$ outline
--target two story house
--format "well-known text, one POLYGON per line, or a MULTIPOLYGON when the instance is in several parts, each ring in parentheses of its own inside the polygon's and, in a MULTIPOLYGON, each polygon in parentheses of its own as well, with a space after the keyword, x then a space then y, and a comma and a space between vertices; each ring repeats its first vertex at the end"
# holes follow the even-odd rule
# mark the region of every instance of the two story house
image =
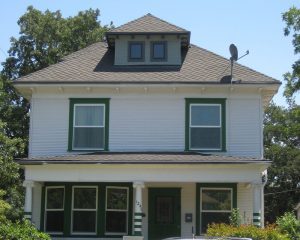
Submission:
POLYGON ((264 108, 280 87, 279 81, 239 64, 234 65, 233 79, 222 81, 224 75, 230 75, 230 60, 190 43, 190 32, 151 15, 147 15, 106 32, 106 42, 98 42, 67 56, 60 62, 16 80, 13 85, 31 104, 30 117, 29 158, 17 160, 25 170, 24 186, 26 190, 25 214, 38 228, 52 235, 53 239, 116 239, 131 235, 150 240, 161 239, 168 237, 191 237, 193 233, 197 235, 204 234, 210 222, 227 222, 232 209, 239 208, 243 223, 263 226, 264 204, 263 192, 269 160, 264 159, 263 146, 263 118, 264 108))

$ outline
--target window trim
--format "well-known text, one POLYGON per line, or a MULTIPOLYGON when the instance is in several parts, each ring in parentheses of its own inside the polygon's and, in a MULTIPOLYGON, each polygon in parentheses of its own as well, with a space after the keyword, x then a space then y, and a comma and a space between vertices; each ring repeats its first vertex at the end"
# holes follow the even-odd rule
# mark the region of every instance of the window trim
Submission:
POLYGON ((98 186, 92 185, 74 185, 72 186, 71 205, 71 234, 74 235, 97 235, 97 229, 98 219, 97 215, 98 211, 98 186), (74 206, 74 189, 76 188, 92 188, 96 189, 96 208, 94 209, 75 209, 74 206), (73 220, 74 218, 74 211, 88 211, 95 212, 95 232, 74 232, 73 220))
POLYGON ((185 115, 185 151, 193 151, 214 152, 226 152, 226 99, 224 98, 216 98, 218 99, 210 98, 186 98, 185 115), (220 116, 221 131, 220 148, 218 149, 212 149, 192 148, 190 147, 190 143, 191 143, 190 139, 191 133, 190 134, 191 126, 190 128, 191 118, 191 105, 220 105, 220 109, 221 117, 220 116))
POLYGON ((200 206, 201 202, 201 188, 218 189, 218 188, 221 189, 227 188, 228 189, 232 189, 232 209, 237 208, 237 183, 197 183, 196 186, 196 234, 199 235, 200 235, 201 229, 201 210, 200 206))
POLYGON ((70 101, 69 106, 69 122, 68 151, 108 151, 109 143, 109 98, 70 98, 69 101, 70 101), (104 148, 100 149, 88 148, 75 148, 73 147, 74 135, 75 106, 79 106, 77 105, 104 105, 104 148))
POLYGON ((126 212, 127 221, 126 228, 126 232, 121 232, 123 233, 117 232, 107 232, 106 229, 106 224, 105 222, 104 231, 105 235, 112 235, 110 236, 119 235, 124 235, 128 234, 128 230, 129 214, 129 187, 115 186, 111 186, 107 185, 105 189, 106 189, 105 198, 105 218, 106 220, 106 215, 107 211, 116 212, 126 212), (126 189, 127 193, 127 200, 126 198, 127 203, 126 210, 118 209, 107 209, 107 196, 108 198, 107 190, 109 189, 126 189))
POLYGON ((166 62, 168 59, 168 49, 167 45, 168 47, 167 41, 151 41, 150 45, 151 47, 150 46, 150 51, 151 61, 154 62, 166 62), (164 46, 164 57, 162 58, 155 58, 154 55, 154 45, 156 44, 163 44, 164 46))
POLYGON ((128 41, 128 62, 144 62, 145 60, 145 42, 143 41, 128 41), (134 44, 140 44, 142 49, 141 56, 142 54, 141 58, 132 58, 131 55, 131 45, 133 45, 134 44))
POLYGON ((55 232, 45 230, 47 229, 46 223, 47 225, 46 217, 47 219, 47 211, 61 211, 65 212, 65 195, 66 193, 65 186, 61 185, 59 186, 46 186, 45 188, 45 192, 44 197, 45 195, 44 208, 44 228, 46 233, 56 235, 63 235, 64 233, 64 231, 60 232, 55 232), (58 189, 56 188, 63 189, 64 191, 63 204, 63 208, 61 209, 47 209, 47 203, 48 189, 58 189))

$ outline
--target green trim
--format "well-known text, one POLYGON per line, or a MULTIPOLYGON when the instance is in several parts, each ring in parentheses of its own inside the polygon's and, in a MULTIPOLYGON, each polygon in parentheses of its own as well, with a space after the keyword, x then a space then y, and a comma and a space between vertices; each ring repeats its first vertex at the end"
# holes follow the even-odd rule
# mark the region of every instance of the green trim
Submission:
POLYGON ((201 229, 201 222, 200 203, 201 199, 200 198, 200 189, 203 188, 231 188, 233 193, 232 206, 233 208, 237 208, 237 183, 197 183, 196 186, 196 235, 200 235, 201 229))
POLYGON ((106 187, 112 186, 119 187, 128 187, 128 195, 129 193, 128 202, 128 226, 127 224, 128 231, 128 235, 131 235, 132 231, 132 219, 133 215, 132 211, 133 209, 132 205, 133 201, 133 190, 132 183, 115 183, 117 182, 111 183, 79 182, 72 182, 68 183, 64 182, 56 182, 52 183, 47 181, 42 188, 42 193, 41 200, 42 198, 41 211, 41 222, 40 220, 41 231, 44 231, 44 227, 45 201, 45 191, 46 187, 51 186, 65 186, 64 215, 64 227, 63 234, 50 235, 60 237, 85 238, 121 238, 123 235, 109 235, 105 234, 105 211, 106 191, 106 187), (98 187, 98 199, 97 222, 96 235, 80 235, 71 233, 72 225, 71 227, 72 207, 72 186, 94 186, 98 187))
POLYGON ((135 223, 138 222, 142 222, 142 219, 136 219, 135 217, 134 221, 135 223))
POLYGON ((32 212, 24 212, 24 215, 32 215, 32 212))
POLYGON ((104 104, 105 106, 105 128, 104 135, 105 133, 104 140, 104 150, 92 150, 95 151, 109 151, 109 103, 110 99, 108 98, 70 98, 69 111, 69 122, 68 143, 68 151, 88 151, 86 150, 73 150, 72 141, 73 143, 73 122, 74 104, 104 104))
POLYGON ((222 113, 221 119, 222 123, 221 130, 221 150, 196 150, 194 151, 211 152, 225 152, 226 150, 226 99, 224 98, 220 98, 216 99, 212 98, 186 98, 185 111, 185 151, 190 151, 190 147, 189 146, 190 144, 189 140, 190 136, 189 132, 190 112, 190 104, 221 104, 221 115, 222 113))
POLYGON ((134 216, 143 216, 144 213, 136 212, 135 211, 134 216))
POLYGON ((261 216, 261 214, 259 213, 253 213, 253 216, 261 216))

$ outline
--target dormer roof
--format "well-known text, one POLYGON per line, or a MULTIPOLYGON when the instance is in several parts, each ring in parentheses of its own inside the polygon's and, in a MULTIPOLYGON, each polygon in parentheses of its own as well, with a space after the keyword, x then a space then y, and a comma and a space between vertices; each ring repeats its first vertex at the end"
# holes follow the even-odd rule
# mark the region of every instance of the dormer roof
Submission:
POLYGON ((188 33, 190 32, 185 29, 177 26, 161 19, 149 13, 148 14, 122 25, 109 31, 108 34, 115 33, 167 33, 188 33))
POLYGON ((190 31, 183 28, 177 26, 161 19, 149 13, 148 14, 122 25, 107 32, 106 35, 107 41, 109 46, 114 46, 114 39, 120 35, 176 35, 181 38, 182 46, 188 46, 190 43, 190 31))

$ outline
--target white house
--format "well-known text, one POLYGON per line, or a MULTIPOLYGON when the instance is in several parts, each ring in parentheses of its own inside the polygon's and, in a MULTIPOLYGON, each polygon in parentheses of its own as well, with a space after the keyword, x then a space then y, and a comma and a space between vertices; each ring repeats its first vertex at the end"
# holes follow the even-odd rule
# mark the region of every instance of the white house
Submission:
POLYGON ((193 232, 198 235, 206 232, 208 222, 227 222, 232 208, 239 208, 244 223, 262 226, 264 213, 263 194, 265 174, 270 162, 263 157, 263 110, 280 86, 279 81, 239 64, 235 64, 232 81, 221 81, 223 75, 230 75, 229 60, 195 45, 190 44, 190 32, 149 14, 114 29, 106 33, 106 43, 98 42, 68 56, 58 63, 16 80, 14 86, 31 102, 29 158, 18 160, 25 170, 26 201, 25 206, 26 214, 38 228, 51 234, 54 239, 115 239, 127 235, 136 235, 152 240, 173 236, 191 237, 193 232))

